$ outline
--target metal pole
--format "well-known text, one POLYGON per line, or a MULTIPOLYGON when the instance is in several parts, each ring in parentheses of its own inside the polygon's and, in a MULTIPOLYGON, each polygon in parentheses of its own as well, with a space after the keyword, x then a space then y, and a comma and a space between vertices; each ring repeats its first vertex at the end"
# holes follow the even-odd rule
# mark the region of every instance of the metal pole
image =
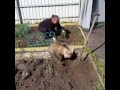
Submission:
POLYGON ((16 0, 16 8, 17 10, 20 23, 23 24, 21 12, 19 5, 19 0, 16 0))

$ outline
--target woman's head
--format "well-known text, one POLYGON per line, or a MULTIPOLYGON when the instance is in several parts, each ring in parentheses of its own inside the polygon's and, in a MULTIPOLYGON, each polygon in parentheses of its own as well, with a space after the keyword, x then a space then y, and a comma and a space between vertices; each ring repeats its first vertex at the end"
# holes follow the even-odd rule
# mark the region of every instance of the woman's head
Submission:
POLYGON ((57 24, 59 21, 59 17, 56 15, 52 15, 51 19, 53 24, 57 24))

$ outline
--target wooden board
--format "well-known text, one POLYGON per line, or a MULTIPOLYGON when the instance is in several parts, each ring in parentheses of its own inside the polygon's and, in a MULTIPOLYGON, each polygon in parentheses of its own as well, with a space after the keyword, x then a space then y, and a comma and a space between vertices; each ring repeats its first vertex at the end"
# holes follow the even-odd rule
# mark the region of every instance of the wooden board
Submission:
MULTIPOLYGON (((15 48, 15 52, 26 51, 43 51, 48 50, 49 47, 32 47, 30 48, 15 48)), ((68 47, 77 48, 82 48, 84 46, 78 45, 71 45, 68 47)))

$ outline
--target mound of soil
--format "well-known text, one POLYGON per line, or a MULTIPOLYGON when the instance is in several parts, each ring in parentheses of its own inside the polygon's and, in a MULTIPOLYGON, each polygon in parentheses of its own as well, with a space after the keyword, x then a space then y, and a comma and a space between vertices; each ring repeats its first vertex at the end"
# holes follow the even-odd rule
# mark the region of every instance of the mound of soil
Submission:
MULTIPOLYGON (((27 60, 20 60, 15 62, 15 78, 16 90, 94 90, 95 87, 94 84, 97 80, 98 78, 93 68, 92 64, 89 59, 88 57, 84 62, 80 61, 79 63, 73 65, 74 60, 70 60, 70 59, 65 60, 65 66, 63 66, 59 64, 54 60, 53 59, 49 59, 45 60, 46 59, 27 60)), ((96 88, 95 90, 100 90, 96 88)))
POLYGON ((73 44, 78 45, 76 44, 83 45, 83 37, 79 29, 76 25, 66 25, 65 27, 66 31, 68 34, 68 35, 67 39, 65 39, 60 36, 59 35, 57 39, 59 42, 63 42, 69 44, 73 44))

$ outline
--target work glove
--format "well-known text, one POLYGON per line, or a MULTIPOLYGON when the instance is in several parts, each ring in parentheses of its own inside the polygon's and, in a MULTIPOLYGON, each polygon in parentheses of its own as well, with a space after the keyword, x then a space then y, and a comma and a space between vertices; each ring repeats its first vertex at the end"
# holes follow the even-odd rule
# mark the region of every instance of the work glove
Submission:
POLYGON ((66 36, 66 32, 63 28, 61 31, 61 35, 64 39, 66 36))

